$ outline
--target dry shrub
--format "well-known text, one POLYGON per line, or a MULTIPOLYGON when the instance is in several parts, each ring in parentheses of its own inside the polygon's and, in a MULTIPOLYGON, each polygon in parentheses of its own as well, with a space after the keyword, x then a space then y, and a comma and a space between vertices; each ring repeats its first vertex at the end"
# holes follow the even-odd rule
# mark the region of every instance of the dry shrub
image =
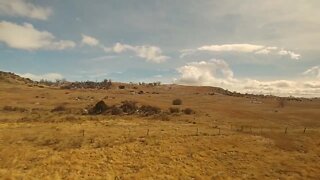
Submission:
POLYGON ((168 114, 163 112, 164 113, 157 114, 153 117, 156 119, 158 119, 162 121, 169 121, 170 119, 169 115, 168 114))
POLYGON ((175 107, 170 107, 169 110, 169 112, 173 114, 174 113, 179 113, 180 111, 180 109, 175 107))
POLYGON ((29 111, 27 109, 19 107, 5 106, 3 108, 4 111, 15 111, 24 112, 29 111))
POLYGON ((188 115, 196 113, 190 108, 187 108, 183 110, 184 113, 188 115))
POLYGON ((125 87, 126 86, 122 85, 117 86, 120 88, 118 89, 125 89, 125 87))
POLYGON ((101 114, 105 112, 108 108, 108 107, 105 103, 105 102, 101 100, 102 101, 98 101, 100 102, 96 103, 94 107, 89 110, 89 114, 101 114))
POLYGON ((174 99, 172 102, 173 105, 181 105, 182 104, 182 100, 180 99, 174 99))
POLYGON ((129 114, 133 114, 138 110, 137 103, 138 102, 132 101, 123 101, 121 106, 120 107, 124 113, 129 114))
POLYGON ((110 109, 110 113, 113 115, 121 115, 123 112, 121 108, 114 106, 113 105, 110 109))
POLYGON ((59 112, 66 111, 66 107, 63 105, 59 105, 57 106, 50 111, 52 112, 59 112))
POLYGON ((144 105, 140 107, 139 110, 140 113, 146 116, 148 116, 160 113, 161 111, 161 109, 157 107, 148 105, 144 105))

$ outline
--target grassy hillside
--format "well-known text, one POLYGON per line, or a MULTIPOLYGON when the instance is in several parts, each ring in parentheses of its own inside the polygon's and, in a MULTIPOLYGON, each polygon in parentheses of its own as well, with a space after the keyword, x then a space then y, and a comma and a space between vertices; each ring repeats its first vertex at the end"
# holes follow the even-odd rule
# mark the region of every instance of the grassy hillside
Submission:
POLYGON ((243 95, 229 92, 219 88, 170 85, 145 85, 114 83, 107 89, 64 89, 59 86, 48 86, 8 73, 0 73, 0 177, 16 179, 73 179, 86 178, 97 179, 101 178, 112 179, 144 179, 148 178, 159 179, 259 179, 316 179, 320 177, 320 139, 320 99, 309 99, 281 98, 270 96, 243 95), (124 101, 135 101, 140 109, 142 105, 160 108, 159 112, 149 115, 139 113, 127 114, 113 115, 109 113, 95 114, 90 115, 86 112, 102 99, 108 107, 121 107, 124 101), (177 98, 181 99, 182 105, 173 105, 172 101, 177 98), (186 114, 182 111, 189 108, 195 113, 186 114), (177 113, 170 112, 170 108, 179 109, 177 113))

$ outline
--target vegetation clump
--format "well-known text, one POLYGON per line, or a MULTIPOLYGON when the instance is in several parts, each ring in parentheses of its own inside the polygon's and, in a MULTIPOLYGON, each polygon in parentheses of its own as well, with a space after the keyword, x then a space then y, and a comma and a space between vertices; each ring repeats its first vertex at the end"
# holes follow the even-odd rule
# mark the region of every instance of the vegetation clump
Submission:
POLYGON ((102 99, 101 101, 100 101, 97 103, 96 104, 91 110, 90 108, 89 114, 101 114, 105 112, 108 108, 108 107, 102 99))
POLYGON ((66 111, 66 107, 63 105, 59 105, 55 107, 50 111, 53 112, 59 112, 66 111))
POLYGON ((157 107, 149 105, 143 105, 139 108, 139 112, 143 115, 148 116, 157 114, 161 112, 161 109, 157 107))
POLYGON ((134 114, 138 109, 137 102, 133 101, 129 101, 125 100, 127 101, 122 101, 122 105, 120 107, 124 113, 129 114, 134 114))
POLYGON ((180 99, 174 99, 172 102, 173 105, 181 105, 182 104, 182 100, 180 99))
POLYGON ((171 114, 175 113, 179 113, 180 111, 180 109, 176 107, 171 107, 170 106, 169 111, 171 114))
POLYGON ((5 106, 3 107, 3 111, 15 111, 24 112, 29 111, 27 109, 19 107, 5 106))
POLYGON ((113 115, 119 115, 123 114, 123 113, 122 109, 116 106, 112 106, 110 109, 110 113, 113 115))
POLYGON ((188 115, 196 113, 190 108, 187 108, 183 110, 184 113, 188 115))

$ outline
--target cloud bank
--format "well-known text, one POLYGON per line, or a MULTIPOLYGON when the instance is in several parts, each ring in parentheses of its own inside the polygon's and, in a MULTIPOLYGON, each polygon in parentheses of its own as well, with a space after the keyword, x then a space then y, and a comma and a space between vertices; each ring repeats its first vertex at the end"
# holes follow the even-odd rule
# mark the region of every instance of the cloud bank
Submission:
POLYGON ((27 0, 0 0, 0 14, 12 16, 28 17, 29 18, 41 20, 47 20, 50 15, 52 14, 52 10, 51 8, 38 6, 26 1, 27 0))
POLYGON ((34 28, 32 24, 24 23, 21 25, 5 21, 0 21, 0 42, 4 43, 8 46, 12 48, 27 50, 36 50, 40 49, 53 50, 61 50, 65 49, 72 48, 76 45, 73 41, 65 40, 58 40, 50 33, 46 31, 40 31, 34 28))
POLYGON ((275 54, 282 56, 287 56, 291 58, 292 59, 296 60, 300 59, 301 55, 292 51, 290 51, 283 49, 276 51, 280 48, 277 47, 251 44, 223 44, 221 45, 207 45, 199 47, 195 49, 185 49, 180 51, 180 58, 182 58, 186 56, 201 52, 219 52, 221 53, 226 52, 247 53, 251 53, 259 55, 267 55, 272 53, 275 54))
POLYGON ((58 73, 50 73, 38 75, 30 73, 27 73, 23 74, 17 74, 20 75, 22 77, 28 78, 33 80, 36 81, 44 80, 53 81, 60 79, 63 79, 64 78, 63 75, 62 75, 58 73))
MULTIPOLYGON (((259 80, 246 78, 244 79, 234 77, 234 73, 227 63, 223 60, 212 59, 207 61, 192 62, 185 65, 176 69, 179 74, 179 78, 174 79, 174 83, 181 84, 189 85, 212 86, 220 87, 225 88, 230 90, 244 93, 265 94, 270 94, 284 96, 294 95, 295 96, 305 96, 309 97, 316 96, 320 93, 320 83, 319 79, 310 78, 301 80, 277 80, 261 81, 259 80)), ((302 74, 311 74, 319 76, 319 67, 313 67, 302 74)))

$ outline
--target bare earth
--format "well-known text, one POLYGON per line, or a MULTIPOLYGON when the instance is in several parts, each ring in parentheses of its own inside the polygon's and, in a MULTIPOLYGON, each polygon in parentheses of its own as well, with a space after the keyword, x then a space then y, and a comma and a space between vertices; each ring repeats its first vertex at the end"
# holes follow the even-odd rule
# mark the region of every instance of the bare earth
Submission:
POLYGON ((265 98, 256 96, 235 97, 217 93, 216 88, 204 87, 191 87, 172 85, 166 85, 150 87, 140 86, 136 89, 129 85, 124 89, 120 89, 116 86, 109 90, 91 90, 87 89, 65 90, 58 88, 33 86, 17 81, 0 81, 0 179, 320 179, 320 99, 285 100, 284 107, 279 107, 279 101, 274 97, 265 98), (172 102, 176 97, 182 99, 182 105, 175 106, 181 109, 192 108, 196 113, 189 116, 183 113, 162 116, 120 115, 83 115, 81 111, 89 105, 93 105, 102 99, 109 105, 116 105, 125 100, 133 100, 141 104, 156 106, 167 112, 169 107, 173 107, 172 102), (56 112, 50 111, 58 105, 66 106, 66 111, 56 112), (136 94, 139 90, 144 90, 144 94, 136 94), (6 106, 15 107, 8 110, 6 106))

